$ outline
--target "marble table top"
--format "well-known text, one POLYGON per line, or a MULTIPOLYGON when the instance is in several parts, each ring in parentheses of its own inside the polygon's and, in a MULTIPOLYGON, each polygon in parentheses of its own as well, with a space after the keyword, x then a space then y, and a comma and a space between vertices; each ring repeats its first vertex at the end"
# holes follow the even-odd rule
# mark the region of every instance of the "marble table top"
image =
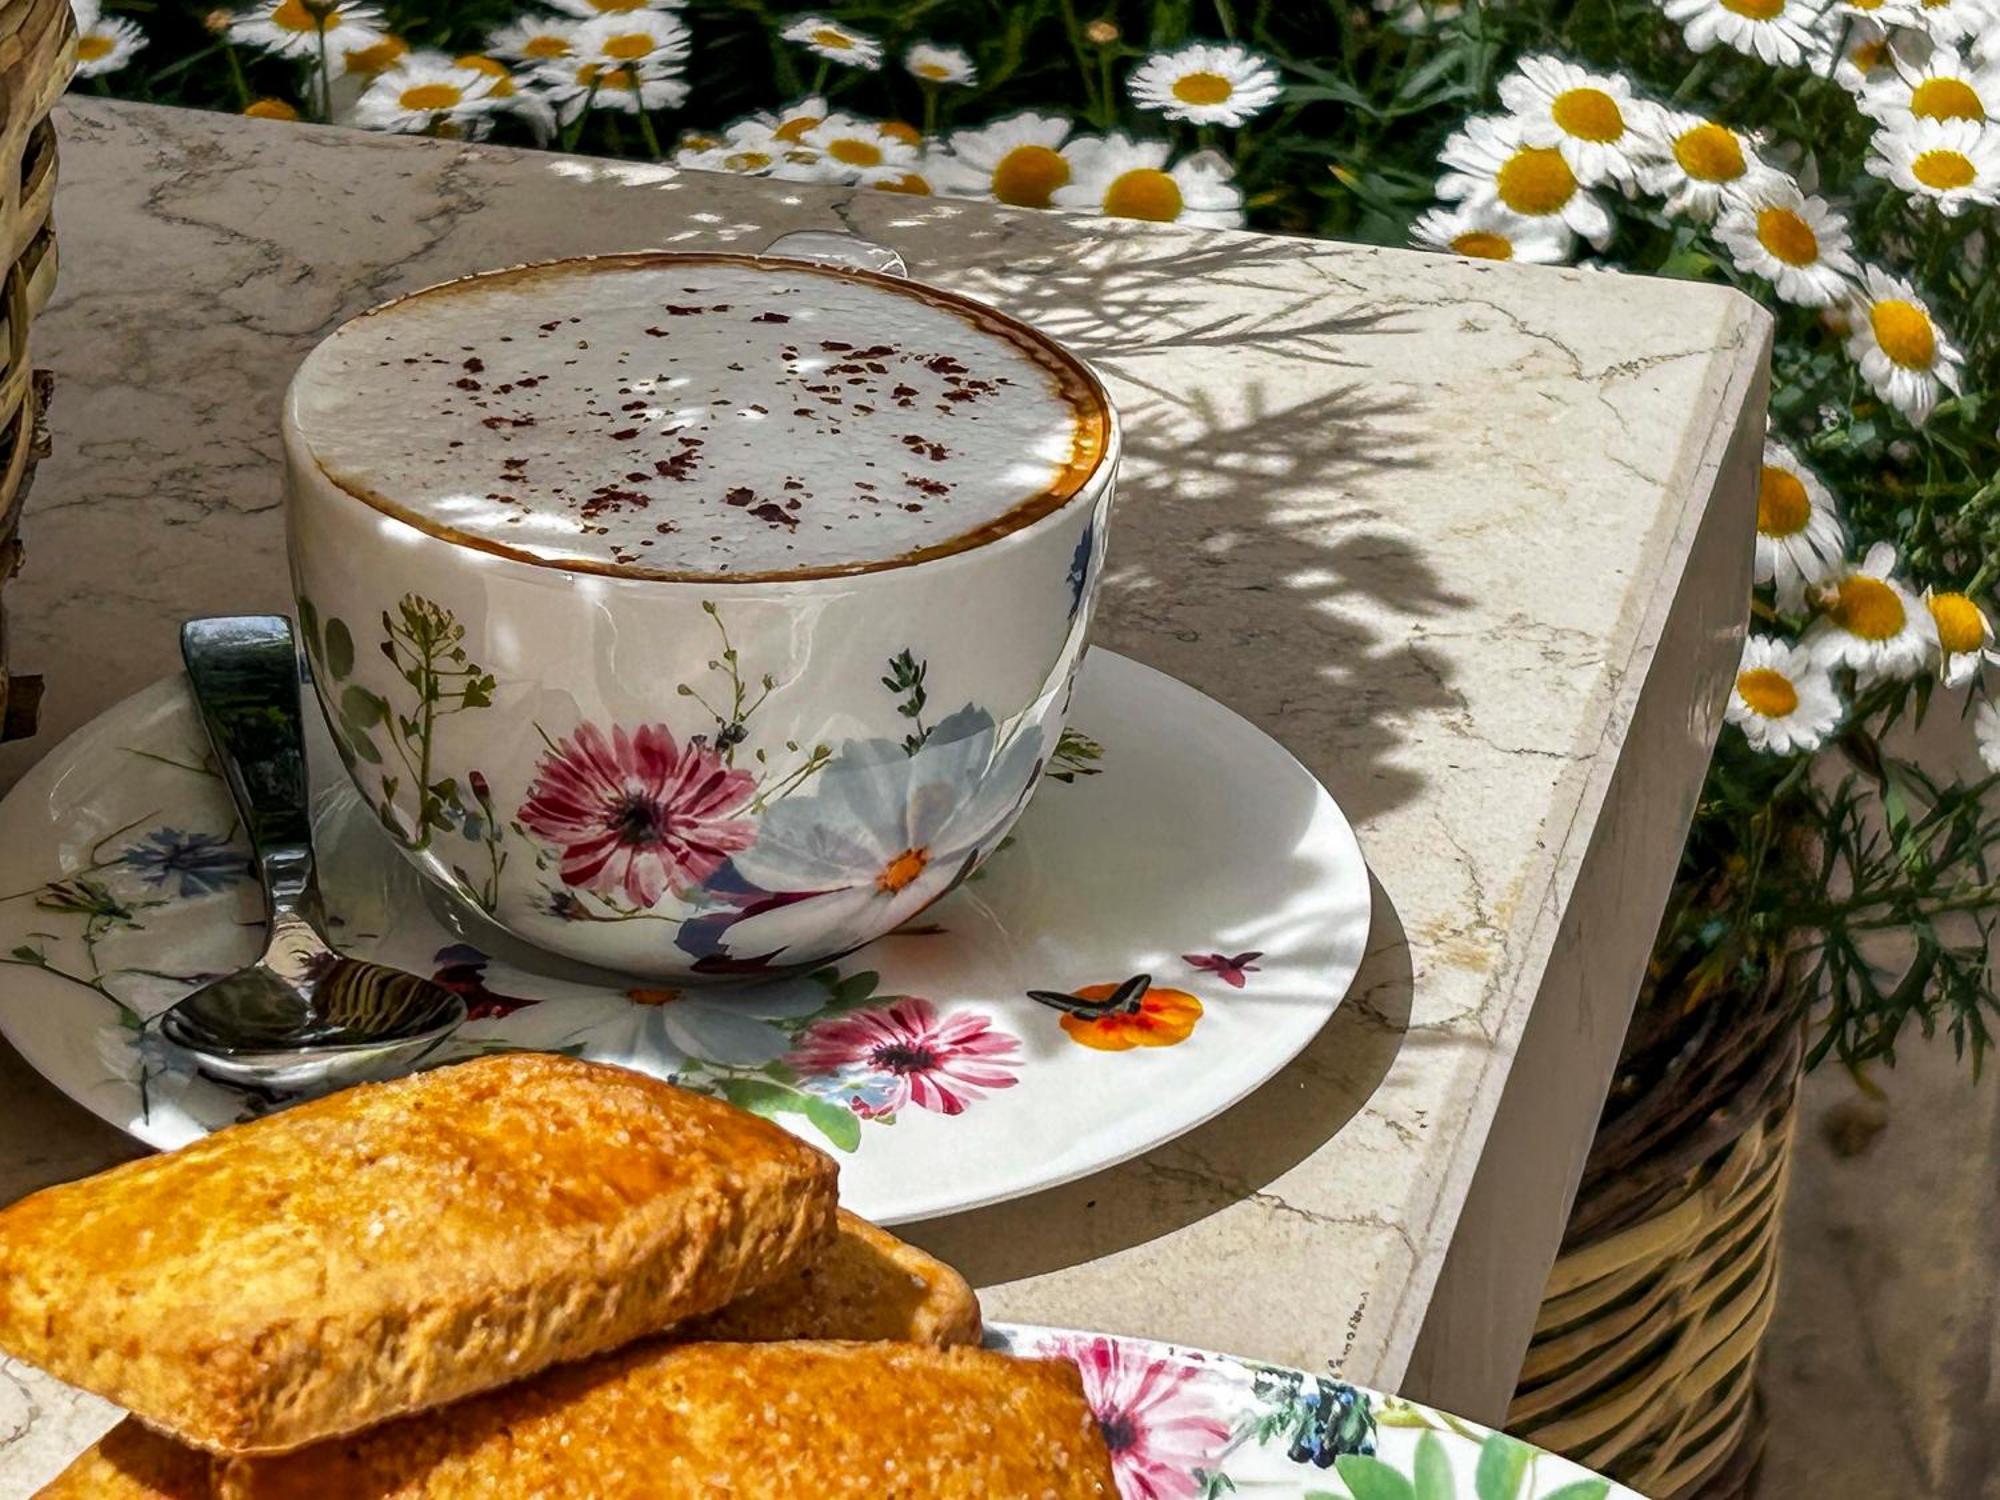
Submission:
MULTIPOLYGON (((61 112, 61 284, 35 336, 37 361, 57 372, 53 457, 39 471, 26 519, 27 570, 9 592, 15 668, 48 677, 41 738, 0 751, 0 787, 89 716, 176 666, 175 623, 190 614, 286 608, 276 410, 290 368, 335 323, 390 294, 473 270, 567 253, 665 246, 757 248, 789 229, 844 227, 901 249, 915 273, 1024 315, 1095 361, 1125 415, 1129 445, 1097 639, 1197 686, 1267 729, 1325 781, 1355 823, 1378 884, 1370 954, 1350 1000, 1305 1055, 1246 1102, 1166 1148, 1069 1186, 908 1231, 969 1273, 993 1317, 1109 1328, 1324 1368, 1492 1421, 1504 1411, 1726 696, 1746 610, 1769 327, 1753 303, 1715 288, 1240 234, 1203 232, 76 100, 61 112)), ((0 1201, 134 1154, 138 1148, 61 1098, 0 1044, 0 1201)), ((16 1365, 0 1364, 0 1493, 25 1493, 109 1422, 110 1409, 16 1365)))

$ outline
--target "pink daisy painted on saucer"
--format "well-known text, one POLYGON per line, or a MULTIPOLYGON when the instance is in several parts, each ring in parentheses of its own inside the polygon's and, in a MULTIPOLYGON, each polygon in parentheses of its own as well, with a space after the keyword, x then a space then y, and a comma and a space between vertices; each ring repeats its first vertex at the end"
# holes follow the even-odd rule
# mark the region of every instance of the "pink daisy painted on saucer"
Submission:
POLYGON ((666 725, 645 725, 630 733, 616 726, 608 738, 594 723, 586 723, 545 752, 518 818, 524 827, 561 847, 562 881, 609 898, 621 894, 641 910, 653 908, 669 890, 682 894, 696 888, 732 854, 747 848, 755 839, 755 824, 735 816, 754 791, 754 777, 728 767, 716 752, 698 740, 679 745, 666 725))
POLYGON ((969 1012, 940 1015, 929 999, 906 997, 889 1006, 816 1021, 801 1033, 788 1060, 808 1089, 848 1106, 865 1118, 887 1118, 908 1105, 946 1115, 958 1115, 989 1092, 1014 1086, 1021 1045, 1016 1037, 995 1027, 987 1016, 969 1012))
POLYGON ((1217 1415, 1212 1393, 1200 1390, 1201 1371, 1191 1361, 1151 1357, 1144 1345, 1100 1336, 1059 1340, 1036 1352, 1070 1359, 1081 1372, 1086 1397, 1103 1433, 1124 1500, 1190 1500, 1205 1493, 1204 1471, 1217 1469, 1230 1438, 1230 1426, 1217 1415))

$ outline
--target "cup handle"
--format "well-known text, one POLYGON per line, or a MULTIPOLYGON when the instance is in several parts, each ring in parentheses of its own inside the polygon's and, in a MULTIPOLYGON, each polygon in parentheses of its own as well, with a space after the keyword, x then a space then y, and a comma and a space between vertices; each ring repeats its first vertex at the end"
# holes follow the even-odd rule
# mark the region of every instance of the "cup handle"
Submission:
POLYGON ((910 274, 902 255, 894 249, 843 231, 808 230, 783 234, 765 246, 759 255, 791 258, 905 278, 910 274))

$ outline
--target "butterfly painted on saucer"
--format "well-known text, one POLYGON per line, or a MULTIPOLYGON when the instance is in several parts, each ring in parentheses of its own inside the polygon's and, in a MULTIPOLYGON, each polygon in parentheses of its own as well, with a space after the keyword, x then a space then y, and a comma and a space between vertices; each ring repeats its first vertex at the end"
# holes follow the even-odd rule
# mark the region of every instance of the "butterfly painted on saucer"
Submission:
POLYGON ((1070 992, 1029 990, 1027 997, 1061 1012, 1058 1023, 1073 1042, 1104 1052, 1177 1045, 1191 1035, 1203 1012, 1200 1000, 1185 991, 1153 985, 1151 975, 1139 974, 1117 984, 1088 984, 1070 992))
POLYGON ((1233 988, 1241 989, 1245 987, 1247 974, 1260 971, 1255 961, 1263 956, 1262 950, 1253 950, 1230 956, 1219 953, 1182 955, 1183 961, 1200 971, 1214 974, 1233 988))

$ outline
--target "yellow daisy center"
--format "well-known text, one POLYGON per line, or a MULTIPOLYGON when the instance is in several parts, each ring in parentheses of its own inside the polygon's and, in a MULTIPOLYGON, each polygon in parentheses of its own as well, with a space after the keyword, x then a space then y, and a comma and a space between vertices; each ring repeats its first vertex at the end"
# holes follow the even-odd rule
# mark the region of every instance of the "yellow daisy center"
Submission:
POLYGON ((1978 651, 1986 644, 1987 623, 1980 608, 1963 593, 1932 594, 1927 603, 1937 629, 1940 645, 1945 652, 1955 654, 1978 651))
POLYGON ((1787 0, 1720 0, 1724 8, 1743 17, 1759 21, 1772 21, 1784 12, 1787 0))
POLYGON ((273 98, 260 98, 244 108, 243 113, 247 117, 284 121, 295 121, 300 118, 297 109, 285 101, 273 98))
POLYGON ((850 50, 855 46, 854 39, 842 31, 828 27, 821 27, 812 32, 811 39, 813 44, 833 50, 850 50))
POLYGON ((596 81, 600 88, 628 91, 635 91, 638 86, 637 76, 628 66, 603 71, 597 75, 596 81))
POLYGON ((1886 0, 1850 0, 1850 4, 1857 10, 1872 12, 1882 7, 1886 0))
POLYGON ((92 62, 100 60, 111 54, 115 44, 111 36, 100 33, 91 33, 83 36, 78 40, 77 53, 78 59, 83 62, 92 62))
POLYGON ((1799 214, 1787 208, 1770 207, 1760 210, 1757 219, 1757 236, 1759 243, 1777 259, 1790 266, 1801 267, 1815 263, 1819 257, 1819 244, 1814 230, 1799 214))
POLYGON ((455 66, 500 79, 510 79, 510 71, 503 63, 480 54, 468 54, 457 57, 454 61, 455 66))
POLYGON ((1892 639, 1902 632, 1906 623, 1906 611, 1896 591, 1879 579, 1856 574, 1842 580, 1838 587, 1837 596, 1829 612, 1837 625, 1851 634, 1865 640, 1878 641, 1892 639))
POLYGON ((634 12, 648 8, 649 0, 591 0, 592 8, 600 13, 617 14, 634 12))
POLYGON ((1906 300, 1888 299, 1872 304, 1869 311, 1870 322, 1876 341, 1886 355, 1898 365, 1913 369, 1929 369, 1934 361, 1936 350, 1935 332, 1929 317, 1923 309, 1906 300))
POLYGON ((1181 102, 1196 106, 1212 106, 1224 103, 1233 96, 1234 86, 1226 76, 1209 71, 1197 71, 1182 75, 1173 83, 1171 91, 1174 97, 1181 102))
POLYGON ((1803 482, 1794 474, 1782 468, 1767 464, 1763 468, 1759 486, 1757 527, 1761 534, 1773 537, 1791 536, 1804 530, 1810 518, 1812 506, 1803 482))
POLYGON ((567 38, 554 34, 542 34, 529 39, 521 49, 525 56, 532 59, 553 59, 567 56, 571 50, 571 45, 567 38))
POLYGON ((773 131, 773 138, 794 144, 799 143, 805 135, 820 124, 823 117, 801 115, 787 120, 773 131))
POLYGON ((1183 198, 1179 186, 1167 172, 1153 168, 1136 168, 1123 173, 1108 186, 1103 199, 1104 212, 1112 216, 1160 222, 1172 222, 1178 218, 1183 208, 1183 198))
POLYGON ((1969 157, 1955 150, 1937 148, 1922 152, 1914 158, 1911 167, 1912 174, 1918 182, 1933 190, 1948 191, 1970 185, 1977 177, 1976 169, 1969 157))
POLYGON ((463 100, 463 89, 448 83, 431 82, 412 86, 402 91, 398 97, 399 105, 409 112, 433 112, 453 108, 463 100))
POLYGON ((1516 212, 1530 216, 1542 216, 1558 212, 1573 196, 1577 185, 1572 172, 1555 148, 1523 147, 1509 157, 1496 174, 1496 190, 1502 202, 1516 212))
POLYGON ((722 164, 730 172, 756 172, 765 170, 773 165, 773 158, 767 153, 755 151, 745 151, 724 156, 722 164))
POLYGON ((951 70, 941 63, 927 61, 916 65, 913 70, 918 76, 931 81, 944 81, 951 76, 951 70))
MULTIPOLYGON (((301 0, 282 0, 271 12, 269 18, 272 24, 282 29, 297 32, 313 32, 320 29, 320 23, 301 0)), ((337 13, 326 15, 325 26, 330 29, 337 19, 337 13)))
POLYGON ((915 147, 923 143, 922 133, 914 126, 902 120, 888 120, 880 123, 877 128, 880 133, 915 147))
POLYGON ((1858 43, 1848 54, 1850 62, 1865 75, 1873 73, 1883 66, 1888 56, 1889 45, 1886 38, 1858 43))
POLYGON ((642 32, 616 35, 606 39, 601 47, 604 55, 621 62, 635 61, 650 55, 655 46, 653 38, 648 34, 642 32))
POLYGON ((883 153, 880 147, 871 142, 855 138, 841 138, 833 141, 826 148, 826 152, 835 159, 848 165, 859 167, 873 167, 882 164, 883 153))
POLYGON ((870 184, 879 190, 919 196, 927 196, 933 194, 933 188, 926 178, 915 172, 908 172, 896 177, 883 180, 870 184))
POLYGON ((992 173, 991 187, 997 201, 1014 206, 1047 209, 1054 191, 1068 183, 1071 176, 1070 163, 1059 152, 1046 146, 1029 144, 1015 147, 999 160, 992 173))
POLYGON ((1476 230, 1462 233, 1452 238, 1451 245, 1454 252, 1462 256, 1505 261, 1513 258, 1512 242, 1502 235, 1493 232, 1476 230))
POLYGON ((1918 117, 1946 120, 1956 119, 1982 121, 1987 118, 1983 103, 1975 89, 1963 80, 1949 77, 1925 79, 1912 90, 1910 105, 1911 113, 1918 117))
POLYGON ((896 855, 877 876, 876 885, 883 892, 892 894, 902 891, 922 874, 929 861, 928 851, 924 848, 909 848, 896 855))
POLYGON ((1713 123, 1705 122, 1689 129, 1675 138, 1673 148, 1675 159, 1690 179, 1707 182, 1729 182, 1744 176, 1747 166, 1739 141, 1733 131, 1713 123))
POLYGON ((408 51, 407 44, 400 38, 391 36, 365 47, 346 51, 343 55, 349 71, 361 74, 375 74, 384 71, 408 51))
POLYGON ((675 989, 661 988, 637 988, 626 991, 626 996, 632 1003, 650 1006, 663 1006, 677 1003, 684 998, 683 992, 675 989))
POLYGON ((1767 719, 1783 718, 1798 707, 1798 694, 1791 680, 1774 668, 1762 667, 1740 672, 1736 684, 1738 693, 1755 714, 1767 719))
POLYGON ((1554 99, 1551 112, 1555 124, 1571 137, 1594 142, 1607 142, 1619 139, 1625 133, 1625 124, 1618 103, 1605 91, 1591 86, 1567 90, 1554 99))

